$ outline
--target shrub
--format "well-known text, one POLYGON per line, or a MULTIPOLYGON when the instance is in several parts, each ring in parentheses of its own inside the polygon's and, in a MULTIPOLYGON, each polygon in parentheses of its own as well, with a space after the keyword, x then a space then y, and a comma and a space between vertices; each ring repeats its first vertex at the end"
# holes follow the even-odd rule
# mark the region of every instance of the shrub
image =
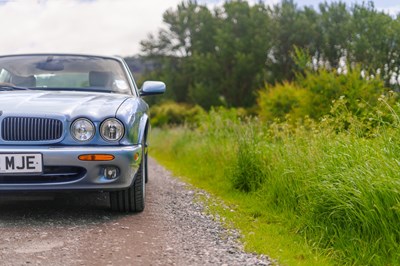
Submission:
POLYGON ((350 70, 345 74, 339 74, 334 71, 330 71, 323 69, 316 71, 307 71, 303 74, 298 74, 296 80, 291 83, 285 82, 272 87, 267 86, 259 91, 258 98, 259 116, 265 120, 283 119, 288 115, 292 118, 299 118, 308 116, 314 119, 318 119, 330 113, 332 106, 332 101, 336 100, 342 97, 346 97, 346 108, 353 114, 357 116, 362 116, 371 111, 378 103, 378 99, 380 95, 389 93, 389 89, 384 87, 384 83, 379 77, 367 79, 362 78, 360 69, 357 67, 350 70))
POLYGON ((164 103, 154 106, 150 109, 151 115, 151 122, 153 126, 157 127, 161 127, 169 125, 174 125, 174 126, 186 124, 189 125, 197 125, 199 115, 205 111, 201 107, 197 105, 193 106, 186 104, 180 104, 173 102, 164 102, 164 103))
POLYGON ((308 90, 311 94, 311 98, 309 104, 308 115, 313 118, 319 118, 329 113, 332 106, 332 101, 344 96, 347 100, 347 107, 349 111, 359 116, 363 112, 371 110, 371 107, 377 106, 377 101, 380 95, 385 93, 390 90, 384 87, 383 81, 378 78, 366 79, 361 77, 361 71, 357 66, 356 68, 350 69, 347 74, 339 74, 334 71, 330 71, 323 69, 316 72, 307 71, 304 76, 299 76, 297 80, 298 85, 308 90))
POLYGON ((272 87, 266 86, 264 90, 259 91, 258 99, 259 113, 258 113, 261 118, 265 120, 273 120, 277 119, 282 120, 288 115, 294 118, 300 118, 310 113, 307 111, 308 103, 310 96, 309 92, 293 83, 285 82, 285 83, 276 85, 272 87))

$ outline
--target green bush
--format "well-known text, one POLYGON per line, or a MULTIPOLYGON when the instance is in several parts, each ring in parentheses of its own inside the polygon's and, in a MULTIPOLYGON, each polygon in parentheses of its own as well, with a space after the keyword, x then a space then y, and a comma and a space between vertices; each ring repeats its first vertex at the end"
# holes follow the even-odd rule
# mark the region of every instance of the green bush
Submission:
POLYGON ((358 67, 354 68, 349 68, 350 70, 345 74, 338 74, 334 71, 330 71, 323 69, 316 72, 307 71, 304 76, 299 76, 297 83, 302 87, 310 91, 312 96, 309 105, 309 116, 313 118, 319 118, 330 112, 332 105, 332 101, 344 96, 347 100, 347 107, 350 112, 360 116, 364 112, 369 112, 370 108, 377 105, 377 101, 380 95, 388 92, 390 89, 384 87, 384 83, 379 77, 370 79, 361 78, 361 72, 358 67))
POLYGON ((193 106, 186 104, 180 104, 173 102, 165 102, 158 105, 152 106, 150 111, 151 115, 151 120, 152 126, 157 127, 184 125, 184 124, 189 125, 196 125, 198 121, 198 116, 205 112, 201 107, 197 105, 193 106))
POLYGON ((350 70, 345 74, 338 74, 334 71, 330 71, 323 69, 316 71, 306 71, 301 75, 297 75, 297 79, 291 83, 278 84, 272 87, 268 86, 260 90, 258 98, 259 116, 265 120, 283 119, 288 115, 293 118, 300 118, 306 116, 316 119, 322 118, 325 115, 329 114, 332 107, 332 101, 336 100, 342 97, 346 97, 346 109, 357 116, 363 116, 378 104, 378 98, 383 94, 387 94, 390 89, 386 88, 383 81, 378 77, 367 80, 361 77, 361 70, 357 67, 350 70))
POLYGON ((264 120, 268 120, 272 121, 276 119, 284 120, 288 114, 293 118, 301 118, 310 113, 309 109, 309 102, 311 95, 307 90, 299 87, 295 83, 284 82, 286 83, 276 85, 272 87, 267 85, 264 89, 259 91, 258 98, 257 103, 258 101, 259 110, 258 115, 264 120))

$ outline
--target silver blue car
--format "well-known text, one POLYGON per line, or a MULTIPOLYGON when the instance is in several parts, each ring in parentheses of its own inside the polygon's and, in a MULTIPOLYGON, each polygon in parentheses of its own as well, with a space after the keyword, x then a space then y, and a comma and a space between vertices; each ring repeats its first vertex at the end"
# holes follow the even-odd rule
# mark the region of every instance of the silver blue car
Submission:
POLYGON ((148 106, 142 97, 147 95, 162 94, 166 88, 164 82, 146 81, 139 90, 124 60, 117 57, 57 54, 0 55, 0 191, 45 191, 90 190, 109 191, 111 209, 123 212, 142 212, 145 205, 145 184, 148 178, 147 163, 147 141, 150 128, 148 106))

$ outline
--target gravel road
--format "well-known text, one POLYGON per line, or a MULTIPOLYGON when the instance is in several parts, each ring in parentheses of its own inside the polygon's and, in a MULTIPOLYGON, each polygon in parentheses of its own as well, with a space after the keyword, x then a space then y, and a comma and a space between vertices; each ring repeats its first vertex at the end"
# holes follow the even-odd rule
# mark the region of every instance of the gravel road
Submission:
POLYGON ((0 200, 0 265, 7 265, 204 265, 271 265, 268 257, 249 254, 242 251, 242 246, 237 242, 238 232, 224 229, 212 216, 205 213, 204 208, 198 198, 208 194, 191 188, 175 178, 155 161, 150 159, 149 166, 150 181, 147 185, 146 208, 144 212, 139 214, 123 215, 109 212, 108 193, 82 193, 1 195, 0 200))

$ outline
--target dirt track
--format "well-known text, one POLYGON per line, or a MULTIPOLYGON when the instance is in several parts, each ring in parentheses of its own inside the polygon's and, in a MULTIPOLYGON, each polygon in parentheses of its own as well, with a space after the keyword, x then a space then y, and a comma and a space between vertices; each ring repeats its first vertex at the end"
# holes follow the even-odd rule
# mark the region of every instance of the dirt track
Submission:
POLYGON ((225 230, 209 216, 204 214, 201 204, 193 200, 197 192, 188 189, 184 184, 173 177, 154 161, 150 159, 150 181, 147 187, 146 208, 143 213, 131 215, 123 215, 110 212, 107 193, 85 193, 18 195, 3 195, 0 199, 0 265, 205 265, 234 265, 268 265, 268 259, 264 257, 260 259, 253 255, 244 253, 236 241, 237 236, 233 233, 225 230))

